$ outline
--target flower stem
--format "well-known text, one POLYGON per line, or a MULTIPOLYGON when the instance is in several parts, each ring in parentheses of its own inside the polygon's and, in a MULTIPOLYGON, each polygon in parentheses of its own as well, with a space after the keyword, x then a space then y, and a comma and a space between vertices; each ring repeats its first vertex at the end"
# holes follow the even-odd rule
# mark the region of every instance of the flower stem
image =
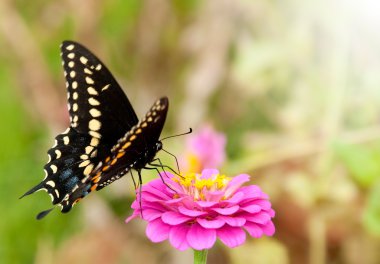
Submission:
POLYGON ((208 250, 206 249, 202 250, 194 250, 194 264, 206 264, 207 260, 207 256, 208 250))

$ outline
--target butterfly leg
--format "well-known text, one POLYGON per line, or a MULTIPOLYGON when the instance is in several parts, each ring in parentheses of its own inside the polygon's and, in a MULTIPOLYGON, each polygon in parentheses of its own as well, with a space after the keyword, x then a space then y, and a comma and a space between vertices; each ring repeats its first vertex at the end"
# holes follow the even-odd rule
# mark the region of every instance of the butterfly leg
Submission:
MULTIPOLYGON (((151 170, 156 170, 162 181, 167 187, 176 193, 177 193, 173 188, 166 183, 159 170, 157 167, 144 167, 144 169, 151 170)), ((169 178, 167 175, 165 176, 169 178)), ((164 171, 163 171, 164 173, 166 172, 164 171)))
POLYGON ((138 196, 140 209, 141 218, 144 219, 143 215, 142 204, 142 181, 141 170, 137 170, 138 174, 138 178, 139 194, 138 196))
POLYGON ((152 160, 155 161, 157 160, 160 164, 149 163, 149 165, 156 167, 159 167, 160 168, 165 172, 163 169, 163 168, 167 168, 168 169, 178 176, 182 178, 184 177, 179 173, 181 172, 177 172, 169 166, 165 165, 164 166, 159 158, 155 158, 157 159, 152 160))
POLYGON ((173 154, 164 149, 162 149, 162 150, 173 157, 175 158, 173 159, 175 159, 178 171, 178 174, 176 175, 180 175, 181 174, 178 161, 176 156, 173 154))
POLYGON ((135 190, 137 190, 138 186, 136 183, 134 176, 132 172, 132 170, 130 170, 131 177, 134 185, 135 190))

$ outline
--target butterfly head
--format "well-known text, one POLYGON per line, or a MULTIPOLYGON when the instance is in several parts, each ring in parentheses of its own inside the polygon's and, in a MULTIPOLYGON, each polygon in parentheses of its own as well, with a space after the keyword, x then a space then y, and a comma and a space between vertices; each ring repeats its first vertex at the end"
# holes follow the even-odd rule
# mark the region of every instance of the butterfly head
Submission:
POLYGON ((156 144, 156 152, 160 151, 162 149, 163 145, 161 141, 157 141, 156 144))

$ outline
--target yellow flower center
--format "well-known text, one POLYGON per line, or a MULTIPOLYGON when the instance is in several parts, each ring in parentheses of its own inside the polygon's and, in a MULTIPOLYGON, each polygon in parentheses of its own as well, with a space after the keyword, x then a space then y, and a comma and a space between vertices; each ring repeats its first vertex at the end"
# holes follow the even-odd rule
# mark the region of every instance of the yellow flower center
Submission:
POLYGON ((195 200, 205 200, 204 191, 223 191, 230 180, 230 178, 224 175, 216 174, 211 175, 209 178, 202 178, 202 174, 191 173, 187 173, 179 177, 174 177, 173 180, 178 183, 183 187, 185 192, 194 197, 195 200))

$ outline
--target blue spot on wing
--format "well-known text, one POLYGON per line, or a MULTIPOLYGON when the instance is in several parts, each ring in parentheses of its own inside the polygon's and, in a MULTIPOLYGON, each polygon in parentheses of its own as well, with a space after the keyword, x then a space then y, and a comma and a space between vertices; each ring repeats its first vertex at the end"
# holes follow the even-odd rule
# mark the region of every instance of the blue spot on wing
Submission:
POLYGON ((70 177, 73 173, 73 170, 69 168, 64 170, 63 170, 60 175, 59 177, 61 181, 63 181, 70 177))
POLYGON ((64 184, 66 189, 68 190, 72 190, 80 180, 79 179, 77 176, 72 176, 70 179, 65 182, 65 184, 64 184))

